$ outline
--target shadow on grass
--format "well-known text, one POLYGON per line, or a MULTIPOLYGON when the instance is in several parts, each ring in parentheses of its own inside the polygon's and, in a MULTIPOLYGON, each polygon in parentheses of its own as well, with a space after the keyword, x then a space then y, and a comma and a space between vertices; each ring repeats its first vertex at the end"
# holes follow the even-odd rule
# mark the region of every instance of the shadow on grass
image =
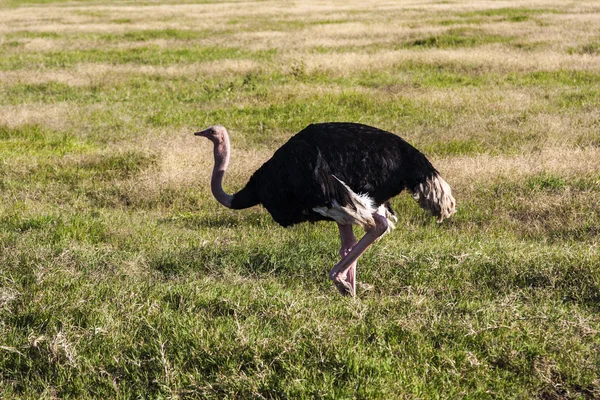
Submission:
POLYGON ((550 263, 546 261, 543 265, 539 260, 533 260, 509 261, 503 262, 493 261, 472 266, 470 279, 474 285, 500 295, 509 293, 517 289, 549 291, 563 302, 574 303, 600 311, 600 283, 597 278, 597 272, 590 262, 562 259, 557 259, 550 263))
POLYGON ((298 240, 292 239, 285 239, 280 241, 274 241, 268 245, 246 243, 242 240, 233 244, 210 243, 205 245, 191 246, 163 251, 151 256, 148 263, 151 269, 159 272, 166 278, 173 278, 192 273, 217 276, 229 273, 250 277, 263 276, 275 276, 283 279, 302 280, 309 276, 321 278, 325 276, 325 270, 322 266, 332 263, 326 257, 335 253, 333 249, 329 252, 314 248, 306 248, 298 249, 298 240))
POLYGON ((173 224, 190 229, 211 228, 221 228, 250 226, 255 227, 261 227, 274 224, 271 218, 266 213, 262 213, 258 211, 254 212, 247 211, 242 213, 231 212, 228 210, 211 213, 204 212, 200 213, 181 213, 165 218, 160 219, 158 223, 165 224, 173 224))

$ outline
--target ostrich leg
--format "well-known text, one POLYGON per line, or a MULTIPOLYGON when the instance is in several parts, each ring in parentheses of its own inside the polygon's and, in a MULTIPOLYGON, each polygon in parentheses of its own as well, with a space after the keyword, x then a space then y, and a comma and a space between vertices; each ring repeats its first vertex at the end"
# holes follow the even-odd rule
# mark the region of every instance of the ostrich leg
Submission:
MULTIPOLYGON (((354 295, 355 291, 354 270, 352 274, 352 283, 350 283, 348 275, 350 270, 355 266, 357 260, 375 240, 386 232, 388 225, 387 219, 383 216, 376 213, 372 213, 375 222, 375 226, 369 229, 357 244, 353 246, 349 253, 346 254, 339 263, 335 265, 329 273, 330 278, 341 293, 347 295, 354 295)), ((346 228, 342 231, 340 227, 340 236, 343 238, 346 233, 346 228)))
MULTIPOLYGON (((343 225, 338 223, 339 233, 340 231, 341 248, 339 253, 342 259, 346 256, 357 243, 357 240, 352 229, 352 225, 343 225)), ((342 278, 345 281, 343 285, 335 280, 333 282, 342 295, 348 294, 347 284, 349 284, 352 288, 351 295, 355 297, 356 277, 356 271, 357 261, 354 261, 351 265, 346 276, 342 278)))

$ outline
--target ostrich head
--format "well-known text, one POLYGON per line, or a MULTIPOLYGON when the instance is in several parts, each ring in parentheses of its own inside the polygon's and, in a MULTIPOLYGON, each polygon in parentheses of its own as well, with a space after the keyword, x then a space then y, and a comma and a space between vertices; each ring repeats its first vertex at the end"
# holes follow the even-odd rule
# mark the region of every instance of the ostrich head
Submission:
POLYGON ((214 125, 204 130, 194 133, 194 135, 199 136, 206 137, 214 143, 219 144, 224 142, 227 136, 227 131, 225 127, 221 125, 214 125))
POLYGON ((227 131, 222 125, 214 125, 204 130, 193 134, 197 136, 205 137, 212 141, 214 145, 214 156, 215 162, 211 182, 211 190, 216 199, 225 206, 231 208, 231 204, 233 200, 233 196, 228 194, 223 190, 222 183, 223 177, 229 163, 230 153, 229 139, 227 131))

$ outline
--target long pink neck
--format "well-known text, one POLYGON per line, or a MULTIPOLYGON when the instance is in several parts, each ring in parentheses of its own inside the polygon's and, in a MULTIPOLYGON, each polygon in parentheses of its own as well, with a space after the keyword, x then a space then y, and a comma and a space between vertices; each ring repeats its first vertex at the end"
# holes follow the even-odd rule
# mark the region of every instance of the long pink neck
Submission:
POLYGON ((231 209, 231 207, 233 196, 226 193, 223 189, 222 184, 224 175, 229 163, 230 155, 230 146, 229 137, 225 134, 221 142, 214 142, 214 154, 215 162, 211 182, 211 190, 215 198, 223 205, 231 209))

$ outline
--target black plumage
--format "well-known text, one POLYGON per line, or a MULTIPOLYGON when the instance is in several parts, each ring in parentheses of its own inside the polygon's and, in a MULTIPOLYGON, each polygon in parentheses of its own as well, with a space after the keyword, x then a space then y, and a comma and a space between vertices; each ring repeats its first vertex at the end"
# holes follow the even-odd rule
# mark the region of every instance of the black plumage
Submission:
POLYGON ((355 123, 321 123, 310 125, 295 135, 252 175, 244 189, 234 195, 230 208, 241 209, 261 203, 281 226, 288 226, 302 222, 332 219, 314 211, 318 207, 331 207, 334 200, 341 206, 351 206, 352 202, 348 191, 340 181, 344 182, 354 193, 368 195, 377 207, 406 189, 414 191, 416 187, 438 173, 423 154, 397 135, 374 127, 355 123))

